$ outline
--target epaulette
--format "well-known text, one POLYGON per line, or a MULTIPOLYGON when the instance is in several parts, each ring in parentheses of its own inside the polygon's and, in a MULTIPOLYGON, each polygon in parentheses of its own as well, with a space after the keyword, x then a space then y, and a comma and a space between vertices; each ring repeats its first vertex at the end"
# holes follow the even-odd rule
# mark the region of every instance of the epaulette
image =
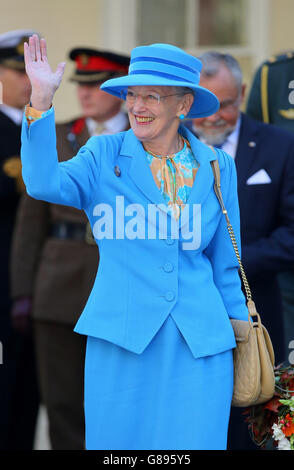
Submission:
POLYGON ((294 51, 289 51, 282 54, 270 57, 269 59, 262 64, 261 69, 260 90, 261 98, 261 106, 263 122, 268 123, 270 122, 269 110, 268 97, 268 83, 269 71, 272 66, 279 65, 286 62, 294 59, 294 51))
POLYGON ((286 62, 294 59, 294 51, 288 51, 282 54, 274 55, 268 58, 268 59, 263 63, 268 65, 279 64, 282 62, 286 62))

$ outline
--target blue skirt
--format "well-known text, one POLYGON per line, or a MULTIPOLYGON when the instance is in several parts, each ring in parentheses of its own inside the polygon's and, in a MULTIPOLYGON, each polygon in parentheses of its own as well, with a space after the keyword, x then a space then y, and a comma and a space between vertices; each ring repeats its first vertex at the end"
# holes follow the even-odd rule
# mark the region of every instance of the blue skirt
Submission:
POLYGON ((195 359, 170 315, 157 334, 142 354, 135 354, 104 340, 88 336, 85 369, 85 398, 86 450, 225 450, 227 445, 227 432, 233 388, 233 359, 231 350, 212 356, 195 359))

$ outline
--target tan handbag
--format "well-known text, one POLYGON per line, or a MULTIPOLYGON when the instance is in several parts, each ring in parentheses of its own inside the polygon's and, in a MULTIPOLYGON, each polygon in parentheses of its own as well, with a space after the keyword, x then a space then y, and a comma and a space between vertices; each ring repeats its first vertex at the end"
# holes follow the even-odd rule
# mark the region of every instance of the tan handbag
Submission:
POLYGON ((220 171, 218 161, 215 160, 211 162, 215 180, 214 188, 223 213, 225 217, 230 238, 240 267, 240 271, 246 295, 248 312, 248 321, 231 319, 231 323, 234 331, 237 346, 234 350, 234 385, 232 402, 232 406, 239 407, 245 407, 260 404, 269 400, 273 397, 275 388, 274 365, 274 352, 270 337, 265 327, 262 325, 260 317, 256 310, 249 286, 240 257, 233 229, 230 223, 229 218, 222 199, 220 180, 220 171))

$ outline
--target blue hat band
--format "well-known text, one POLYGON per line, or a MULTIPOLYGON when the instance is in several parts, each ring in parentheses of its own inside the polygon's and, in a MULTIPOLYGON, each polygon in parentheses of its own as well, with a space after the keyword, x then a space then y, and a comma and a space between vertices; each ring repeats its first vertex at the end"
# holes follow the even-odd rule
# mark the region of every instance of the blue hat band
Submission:
MULTIPOLYGON (((133 76, 138 75, 150 75, 154 77, 160 77, 168 79, 174 81, 180 81, 183 87, 183 79, 180 78, 173 75, 167 74, 163 72, 158 72, 154 73, 154 71, 146 70, 138 70, 140 71, 136 71, 129 74, 130 76, 133 75, 133 76)), ((189 83, 188 80, 184 79, 187 84, 186 86, 189 87, 189 83)), ((195 82, 190 82, 192 86, 193 84, 194 86, 195 82)))
POLYGON ((155 61, 151 59, 144 59, 138 58, 131 61, 129 68, 129 75, 138 74, 151 74, 157 76, 169 78, 173 80, 190 82, 192 84, 198 84, 200 79, 200 74, 196 71, 189 69, 189 67, 180 67, 177 65, 173 65, 170 61, 160 60, 155 61))
MULTIPOLYGON (((139 56, 131 59, 131 64, 133 64, 137 62, 141 62, 145 61, 154 63, 155 62, 165 65, 170 65, 178 67, 176 68, 181 68, 190 72, 195 73, 195 68, 192 68, 185 64, 179 63, 169 60, 161 58, 153 57, 147 57, 139 56)), ((199 72, 200 74, 200 69, 199 72)))

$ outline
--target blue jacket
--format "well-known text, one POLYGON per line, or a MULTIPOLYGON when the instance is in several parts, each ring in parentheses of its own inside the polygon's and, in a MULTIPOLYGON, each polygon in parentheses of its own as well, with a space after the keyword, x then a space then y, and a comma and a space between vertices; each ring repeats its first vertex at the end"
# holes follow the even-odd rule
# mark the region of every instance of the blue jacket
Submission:
MULTIPOLYGON (((24 118, 22 133, 22 151, 23 178, 29 195, 37 199, 72 206, 85 211, 98 244, 100 255, 99 269, 89 299, 75 328, 76 332, 104 339, 136 353, 144 351, 167 317, 172 316, 195 357, 211 355, 233 348, 235 341, 229 318, 248 319, 248 313, 241 287, 237 262, 227 230, 225 221, 213 188, 214 181, 210 161, 216 158, 214 152, 181 126, 180 131, 189 141, 193 152, 200 164, 188 202, 179 222, 180 230, 175 231, 161 194, 157 187, 147 162, 142 144, 135 136, 132 130, 109 136, 92 137, 73 159, 59 163, 56 148, 54 110, 29 126, 24 118)), ((223 197, 240 247, 239 213, 235 165, 231 157, 219 150, 218 155, 221 172, 223 197)))

